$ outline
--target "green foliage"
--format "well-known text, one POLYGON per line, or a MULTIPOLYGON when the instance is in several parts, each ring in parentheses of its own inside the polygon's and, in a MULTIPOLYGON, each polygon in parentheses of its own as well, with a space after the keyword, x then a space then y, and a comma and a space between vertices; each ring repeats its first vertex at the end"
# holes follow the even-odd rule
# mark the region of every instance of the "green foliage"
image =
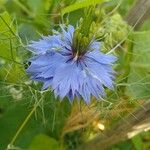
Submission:
POLYGON ((16 33, 15 29, 13 25, 13 23, 8 13, 6 12, 2 12, 4 13, 0 14, 0 40, 1 38, 0 45, 1 49, 0 50, 0 56, 6 58, 10 60, 11 59, 12 61, 13 57, 16 58, 16 50, 13 48, 16 44, 16 33))
POLYGON ((17 55, 18 42, 19 38, 16 33, 16 31, 12 21, 8 13, 6 12, 2 12, 4 13, 0 14, 0 60, 5 62, 3 64, 1 67, 0 74, 0 75, 2 78, 6 78, 4 79, 11 82, 17 82, 19 78, 20 77, 22 76, 21 63, 19 63, 19 59, 17 55))
POLYGON ((130 72, 128 80, 127 89, 128 94, 134 98, 142 99, 142 98, 146 99, 150 98, 150 74, 149 70, 150 64, 150 55, 149 50, 150 52, 150 31, 144 31, 142 32, 138 32, 134 33, 134 45, 133 49, 132 60, 131 65, 130 72))
POLYGON ((77 2, 65 8, 61 11, 62 15, 67 14, 65 13, 69 13, 76 10, 81 9, 85 7, 87 7, 91 5, 96 5, 96 4, 104 2, 104 0, 91 0, 93 1, 89 0, 83 0, 85 1, 77 2))
POLYGON ((126 37, 128 37, 129 31, 130 33, 129 26, 127 24, 119 14, 114 14, 114 15, 106 17, 104 20, 104 22, 101 26, 99 30, 100 30, 100 34, 97 36, 101 36, 99 37, 102 38, 104 37, 103 42, 104 40, 104 44, 102 49, 105 51, 109 51, 114 48, 117 44, 124 43, 122 42, 126 41, 126 37))
MULTIPOLYGON (((24 128, 22 132, 20 133, 19 138, 15 141, 15 145, 22 148, 27 148, 30 144, 33 139, 35 141, 31 144, 31 148, 34 148, 34 143, 43 138, 44 137, 39 137, 34 139, 35 136, 41 133, 45 134, 46 137, 46 135, 50 138, 59 139, 63 126, 66 117, 69 113, 70 109, 70 105, 68 101, 63 101, 62 103, 54 98, 54 96, 49 92, 42 94, 36 91, 35 90, 25 86, 22 91, 22 98, 19 100, 13 98, 13 94, 14 93, 10 94, 10 89, 13 87, 7 88, 3 85, 4 86, 0 86, 1 93, 3 93, 4 94, 0 94, 0 107, 3 111, 0 115, 0 133, 1 133, 0 137, 4 137, 0 139, 0 144, 2 148, 2 149, 6 149, 7 145, 10 143, 17 131, 20 127, 29 114, 37 104, 39 100, 42 100, 25 127, 24 128), (10 95, 7 98, 6 95, 10 95)), ((49 144, 49 138, 46 143, 49 144)), ((55 145, 56 141, 52 143, 55 145)))
POLYGON ((47 6, 45 6, 49 3, 45 2, 41 1, 43 0, 33 0, 35 1, 31 0, 27 0, 27 4, 32 12, 33 14, 38 15, 36 14, 44 13, 46 9, 46 7, 49 7, 49 5, 47 6))
POLYGON ((43 134, 40 134, 36 136, 33 140, 31 144, 28 149, 29 150, 60 150, 60 148, 58 142, 54 139, 49 137, 43 134))
POLYGON ((148 31, 150 26, 150 20, 148 18, 148 21, 147 19, 141 27, 140 30, 143 31, 148 31))
POLYGON ((116 145, 112 148, 109 150, 149 150, 150 146, 150 141, 149 143, 150 139, 150 132, 144 132, 142 133, 138 135, 137 135, 131 139, 129 140, 124 141, 116 145))
POLYGON ((111 149, 109 150, 135 150, 133 145, 132 144, 129 140, 122 142, 119 144, 115 146, 111 149))
POLYGON ((112 8, 110 7, 114 8, 114 7, 119 5, 118 9, 119 13, 123 16, 127 16, 126 15, 136 1, 134 0, 110 0, 108 4, 109 7, 112 8))
POLYGON ((140 136, 141 135, 138 135, 132 138, 132 143, 133 143, 136 150, 142 150, 142 140, 140 136))
MULTIPOLYGON (((30 111, 26 107, 28 106, 23 104, 25 104, 25 101, 21 101, 23 102, 16 102, 18 103, 12 102, 11 103, 11 107, 9 107, 9 110, 3 112, 0 122, 1 133, 1 137, 3 137, 4 138, 0 138, 0 145, 2 145, 2 149, 6 149, 7 146, 12 139, 15 134, 17 130, 20 126, 30 111), (8 118, 10 119, 7 119, 8 118)), ((25 129, 20 136, 19 141, 17 141, 16 145, 23 147, 24 147, 28 144, 29 144, 33 137, 33 136, 39 132, 43 132, 41 126, 42 128, 41 124, 39 127, 38 124, 40 124, 40 121, 36 121, 34 118, 32 121, 33 122, 28 124, 27 128, 25 128, 25 129)), ((8 102, 8 105, 10 105, 10 102, 8 102)))
MULTIPOLYGON (((142 32, 131 32, 123 18, 128 12, 135 0, 50 0, 0 0, 0 11, 2 12, 0 15, 0 150, 6 149, 6 148, 26 118, 40 100, 42 100, 29 120, 13 144, 19 149, 40 150, 58 150, 64 147, 70 150, 75 149, 86 141, 85 140, 82 135, 87 134, 85 130, 80 130, 76 132, 69 133, 61 140, 61 136, 64 126, 72 108, 68 100, 60 101, 54 97, 50 90, 43 92, 38 91, 40 85, 36 83, 29 81, 25 73, 25 66, 23 65, 29 57, 30 53, 26 50, 25 46, 29 41, 39 39, 41 35, 46 35, 51 34, 53 29, 59 30, 59 23, 71 24, 75 26, 79 23, 83 24, 77 30, 77 39, 82 41, 80 46, 77 50, 87 45, 88 41, 91 36, 90 33, 94 34, 98 34, 98 38, 103 42, 103 51, 107 52, 114 48, 118 43, 122 42, 115 52, 118 56, 117 81, 119 82, 117 89, 113 94, 108 92, 108 98, 101 105, 99 101, 98 104, 94 109, 100 113, 100 119, 109 122, 109 128, 128 113, 129 113, 138 105, 130 104, 130 99, 135 99, 137 100, 150 98, 150 73, 149 69, 150 65, 150 41, 149 20, 144 24, 140 30, 142 32), (92 13, 85 12, 86 9, 93 8, 92 13), (122 90, 119 84, 125 86, 127 91, 122 90), (126 112, 120 111, 120 109, 126 109, 126 112), (80 18, 84 18, 81 22, 80 18), (129 37, 129 33, 132 38, 129 37)), ((132 139, 120 143, 112 148, 112 150, 148 150, 150 147, 149 141, 150 134, 144 132, 144 135, 138 135, 132 139)), ((95 134, 94 128, 90 126, 90 133, 95 134)), ((83 125, 84 121, 80 121, 78 125, 83 125)), ((95 131, 99 134, 101 132, 95 131)), ((89 136, 85 139, 88 140, 89 136)))

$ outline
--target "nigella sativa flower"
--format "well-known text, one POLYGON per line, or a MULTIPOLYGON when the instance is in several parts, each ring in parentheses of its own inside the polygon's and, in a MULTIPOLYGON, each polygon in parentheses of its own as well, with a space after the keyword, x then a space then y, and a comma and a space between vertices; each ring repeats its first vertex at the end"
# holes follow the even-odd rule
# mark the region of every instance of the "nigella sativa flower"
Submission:
POLYGON ((66 28, 61 26, 62 31, 55 34, 51 36, 44 36, 38 41, 33 41, 28 45, 28 49, 36 55, 30 59, 31 64, 26 71, 31 75, 31 79, 35 81, 39 81, 43 82, 43 90, 50 87, 54 92, 56 97, 58 96, 63 99, 66 95, 71 102, 75 97, 79 98, 83 98, 86 103, 90 102, 91 96, 95 96, 98 100, 105 96, 104 86, 110 89, 113 89, 114 72, 112 68, 112 64, 116 61, 116 57, 112 55, 100 52, 100 47, 101 43, 93 39, 89 44, 85 52, 80 54, 76 53, 75 52, 72 46, 73 44, 73 35, 75 31, 73 26, 70 25, 66 28))

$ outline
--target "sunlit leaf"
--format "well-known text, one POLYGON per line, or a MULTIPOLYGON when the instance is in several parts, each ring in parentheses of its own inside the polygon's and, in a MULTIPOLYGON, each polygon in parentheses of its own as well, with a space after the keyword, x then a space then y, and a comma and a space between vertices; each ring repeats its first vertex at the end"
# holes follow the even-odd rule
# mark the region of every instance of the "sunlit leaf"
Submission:
POLYGON ((62 15, 67 14, 65 13, 70 13, 71 12, 82 8, 87 7, 91 5, 93 5, 104 2, 106 0, 86 0, 79 2, 75 2, 75 3, 65 8, 61 11, 62 15))
POLYGON ((8 13, 7 12, 3 12, 5 13, 0 14, 0 56, 9 58, 10 60, 12 57, 16 57, 16 52, 14 48, 13 50, 13 47, 15 44, 16 43, 15 38, 16 38, 15 36, 15 32, 16 32, 14 27, 12 23, 12 21, 8 13))
POLYGON ((3 78, 5 80, 9 81, 14 82, 18 81, 19 77, 22 73, 21 67, 22 67, 21 63, 19 63, 19 57, 17 57, 17 53, 18 45, 19 44, 18 39, 15 28, 13 24, 12 20, 7 12, 3 12, 5 13, 0 14, 0 60, 3 61, 3 65, 1 65, 0 74, 3 78))
POLYGON ((29 150, 59 150, 60 148, 59 149, 59 144, 58 143, 55 139, 43 134, 40 134, 36 136, 33 140, 30 146, 29 145, 29 150))
POLYGON ((128 80, 127 89, 128 94, 132 96, 134 98, 150 98, 150 52, 150 31, 146 31, 148 32, 138 32, 134 34, 134 44, 132 58, 131 67, 129 76, 128 80))
POLYGON ((132 138, 132 143, 133 143, 136 150, 142 150, 142 140, 140 136, 141 135, 138 135, 132 138))

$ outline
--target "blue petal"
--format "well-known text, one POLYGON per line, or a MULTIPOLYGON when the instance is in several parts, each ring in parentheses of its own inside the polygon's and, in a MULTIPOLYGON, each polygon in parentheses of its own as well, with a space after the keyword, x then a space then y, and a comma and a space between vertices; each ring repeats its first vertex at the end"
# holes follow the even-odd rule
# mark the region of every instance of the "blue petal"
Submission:
POLYGON ((93 50, 95 51, 87 52, 85 55, 85 57, 87 58, 94 59, 92 60, 99 62, 97 63, 106 64, 110 64, 114 63, 117 59, 114 55, 107 55, 102 53, 98 50, 93 50))
POLYGON ((42 90, 46 90, 48 88, 52 85, 52 78, 48 78, 50 79, 46 79, 44 82, 44 86, 43 84, 42 90))
POLYGON ((72 103, 74 99, 74 94, 73 96, 71 89, 67 95, 68 98, 71 103, 72 103))
POLYGON ((89 46, 89 51, 100 50, 101 46, 101 42, 93 41, 92 40, 89 46))
POLYGON ((61 25, 62 32, 52 36, 43 37, 39 41, 35 42, 34 41, 27 47, 37 55, 30 60, 31 64, 27 70, 27 72, 31 74, 31 79, 36 81, 40 81, 44 83, 42 89, 44 90, 50 87, 54 90, 55 97, 59 97, 63 99, 66 95, 69 99, 71 103, 76 96, 79 100, 82 96, 86 103, 90 103, 91 96, 95 96, 98 100, 105 96, 104 86, 109 87, 107 88, 113 89, 114 76, 115 72, 113 71, 112 64, 117 60, 115 56, 103 54, 100 50, 101 43, 93 39, 89 45, 86 53, 82 57, 77 59, 78 60, 73 59, 72 45, 74 30, 73 26, 69 25, 66 29, 61 25))
POLYGON ((27 47, 28 49, 36 54, 43 54, 48 51, 52 51, 56 49, 61 49, 61 36, 59 35, 55 35, 51 36, 43 36, 42 39, 41 39, 38 41, 32 41, 31 44, 30 43, 27 47))
POLYGON ((88 85, 90 90, 92 94, 93 95, 98 99, 100 99, 105 96, 104 87, 103 89, 102 83, 98 80, 94 78, 91 76, 89 76, 89 78, 88 85))
POLYGON ((55 55, 50 55, 46 53, 47 54, 41 55, 32 61, 31 64, 27 70, 28 73, 33 73, 31 74, 35 76, 36 74, 36 78, 48 78, 53 77, 54 74, 56 69, 63 63, 66 61, 64 57, 61 54, 57 53, 53 54, 55 55))
POLYGON ((86 61, 87 68, 86 69, 88 70, 92 77, 98 80, 107 87, 111 89, 113 89, 113 82, 112 77, 113 79, 113 74, 108 72, 108 65, 106 68, 105 65, 100 64, 91 60, 92 61, 86 61))
POLYGON ((72 62, 70 63, 66 63, 60 66, 55 73, 53 80, 53 87, 54 89, 58 87, 59 87, 60 93, 61 97, 65 96, 66 94, 70 92, 70 88, 71 90, 71 92, 74 97, 77 90, 78 91, 80 84, 83 84, 83 82, 82 82, 84 77, 83 72, 77 65, 76 62, 72 62))
POLYGON ((87 84, 83 84, 81 88, 79 94, 80 92, 80 94, 87 103, 91 102, 90 101, 91 94, 88 88, 87 84))
POLYGON ((67 32, 61 24, 60 26, 62 30, 62 35, 63 41, 67 43, 68 45, 72 45, 73 34, 74 32, 74 27, 70 25, 68 26, 67 30, 67 32))

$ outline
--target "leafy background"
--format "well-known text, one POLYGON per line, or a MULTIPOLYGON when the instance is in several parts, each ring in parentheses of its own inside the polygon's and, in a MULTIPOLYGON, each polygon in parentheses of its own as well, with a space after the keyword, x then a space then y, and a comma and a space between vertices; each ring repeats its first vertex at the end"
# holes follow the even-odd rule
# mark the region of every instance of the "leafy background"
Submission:
MULTIPOLYGON (((117 48, 116 53, 119 59, 117 65, 115 66, 118 71, 117 83, 115 92, 111 93, 108 90, 108 97, 105 101, 96 103, 94 99, 89 108, 81 102, 81 109, 75 101, 72 106, 67 99, 61 102, 55 98, 52 92, 39 92, 39 84, 29 81, 28 77, 25 72, 25 68, 29 65, 27 61, 30 56, 30 54, 25 47, 30 40, 35 40, 39 39, 41 34, 46 35, 51 34, 53 28, 58 29, 59 22, 68 22, 75 25, 84 14, 84 8, 94 4, 100 4, 107 12, 114 10, 113 14, 110 18, 106 15, 106 20, 112 19, 107 26, 112 28, 120 21, 128 14, 128 12, 135 2, 134 0, 110 0, 106 2, 105 0, 82 0, 84 1, 75 0, 0 0, 0 86, 0 150, 9 149, 15 149, 20 150, 24 149, 35 150, 42 150, 75 149, 88 140, 86 139, 91 139, 102 132, 96 128, 95 123, 100 120, 107 128, 109 128, 120 120, 124 118, 126 114, 130 114, 134 109, 139 107, 150 98, 150 52, 150 20, 146 21, 138 31, 133 32, 132 29, 125 31, 125 33, 119 29, 120 32, 114 32, 113 39, 116 34, 120 35, 122 39, 126 37, 125 41, 121 47, 117 48), (26 120, 27 116, 30 117, 28 121, 11 147, 9 145, 20 126, 26 120), (120 14, 122 17, 113 22, 112 16, 120 14), (35 109, 34 113, 31 112, 35 109)), ((121 142, 109 149, 113 150, 146 150, 150 149, 150 132, 144 132, 128 140, 121 142)), ((99 6, 95 11, 101 10, 99 6)), ((106 28, 106 32, 108 32, 108 28, 106 28)), ((109 32, 113 32, 111 28, 109 32)), ((112 46, 116 45, 113 42, 112 46)), ((117 38, 115 42, 119 41, 117 38)), ((103 12, 99 12, 103 15, 103 12)), ((107 37, 105 41, 107 43, 107 37)))

